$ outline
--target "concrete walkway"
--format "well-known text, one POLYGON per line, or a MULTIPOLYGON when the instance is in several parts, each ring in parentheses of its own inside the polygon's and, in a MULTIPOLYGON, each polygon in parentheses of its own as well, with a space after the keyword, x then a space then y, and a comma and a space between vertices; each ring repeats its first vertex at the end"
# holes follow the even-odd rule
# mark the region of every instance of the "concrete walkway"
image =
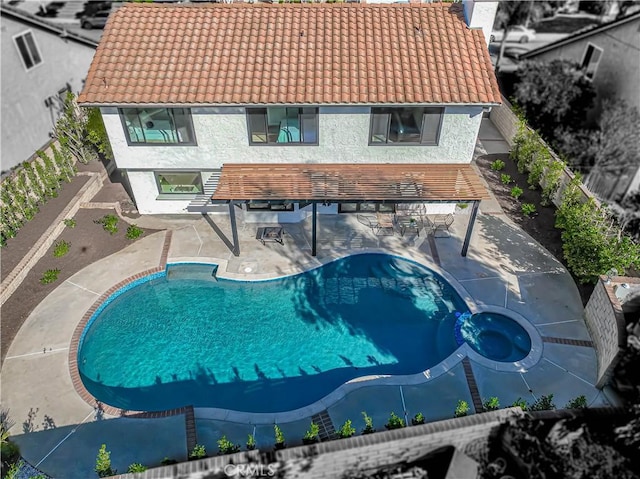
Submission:
MULTIPOLYGON (((584 393, 590 406, 609 404, 595 386, 596 357, 583 318, 583 310, 577 289, 563 265, 504 216, 495 200, 482 203, 467 258, 460 256, 469 210, 458 210, 449 239, 410 235, 376 236, 350 215, 319 216, 317 258, 310 255, 310 221, 286 226, 285 244, 261 244, 255 240, 255 224, 239 221, 240 256, 236 257, 229 251, 230 228, 227 215, 175 217, 141 217, 135 223, 147 228, 170 228, 173 232, 168 253, 168 262, 187 260, 210 261, 220 264, 219 275, 236 278, 259 279, 296 273, 362 249, 390 252, 419 261, 444 274, 460 291, 468 293, 479 308, 505 308, 525 317, 541 337, 541 360, 519 372, 503 372, 474 361, 454 361, 446 374, 411 385, 373 383, 341 394, 325 409, 336 428, 349 418, 360 431, 363 426, 361 411, 366 410, 381 430, 391 411, 402 413, 404 404, 409 417, 421 411, 429 421, 452 417, 457 400, 463 399, 472 404, 495 395, 505 407, 520 397, 531 403, 542 395, 552 394, 557 407, 584 393)), ((144 238, 120 252, 91 265, 64 282, 34 310, 14 340, 3 366, 1 401, 17 423, 11 432, 25 459, 53 477, 76 478, 93 477, 96 452, 106 442, 115 468, 124 472, 133 461, 155 466, 165 457, 185 461, 187 454, 186 422, 184 414, 157 419, 112 417, 82 401, 71 381, 68 358, 71 334, 96 299, 122 280, 159 265, 166 235, 163 231, 144 238)), ((235 443, 244 444, 248 433, 254 433, 259 447, 273 447, 273 421, 244 421, 237 414, 232 421, 218 410, 197 409, 196 414, 197 441, 212 454, 217 451, 216 441, 224 434, 235 443)), ((483 122, 477 153, 506 151, 507 145, 483 122)), ((290 445, 300 440, 312 419, 308 416, 280 424, 290 445)))

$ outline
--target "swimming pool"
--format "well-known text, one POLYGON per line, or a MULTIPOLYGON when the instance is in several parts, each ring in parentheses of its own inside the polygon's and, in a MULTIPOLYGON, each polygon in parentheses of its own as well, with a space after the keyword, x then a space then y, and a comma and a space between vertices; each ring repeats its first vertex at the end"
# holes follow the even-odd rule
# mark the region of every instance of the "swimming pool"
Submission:
POLYGON ((106 404, 128 410, 163 410, 191 404, 197 407, 214 407, 249 412, 278 412, 292 410, 313 403, 351 379, 368 375, 398 375, 419 373, 441 362, 457 348, 453 332, 457 312, 467 312, 467 307, 452 287, 436 273, 421 265, 402 258, 380 254, 359 254, 338 260, 311 271, 277 280, 254 282, 215 280, 212 276, 213 265, 181 264, 168 267, 167 274, 156 275, 115 294, 93 315, 83 333, 78 350, 78 368, 85 387, 93 396, 106 404))

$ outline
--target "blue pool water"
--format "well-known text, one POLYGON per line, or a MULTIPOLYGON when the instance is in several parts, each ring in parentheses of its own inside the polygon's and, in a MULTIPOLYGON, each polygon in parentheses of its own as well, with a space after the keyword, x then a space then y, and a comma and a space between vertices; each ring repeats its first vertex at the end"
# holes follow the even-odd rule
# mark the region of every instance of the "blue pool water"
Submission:
POLYGON ((514 320, 504 315, 496 313, 485 312, 471 315, 463 314, 456 325, 458 343, 467 342, 474 351, 494 361, 507 362, 519 361, 527 356, 531 349, 531 338, 524 328, 514 320))
POLYGON ((345 382, 356 377, 374 374, 414 374, 436 365, 457 348, 453 332, 457 313, 468 310, 456 291, 434 272, 416 263, 388 255, 360 254, 335 261, 315 270, 277 280, 263 282, 215 281, 211 274, 213 265, 176 265, 168 267, 167 274, 135 286, 119 295, 95 315, 85 330, 78 352, 78 361, 81 377, 88 391, 106 404, 130 410, 162 410, 191 404, 197 407, 216 407, 249 412, 281 412, 305 406, 321 398, 345 382))

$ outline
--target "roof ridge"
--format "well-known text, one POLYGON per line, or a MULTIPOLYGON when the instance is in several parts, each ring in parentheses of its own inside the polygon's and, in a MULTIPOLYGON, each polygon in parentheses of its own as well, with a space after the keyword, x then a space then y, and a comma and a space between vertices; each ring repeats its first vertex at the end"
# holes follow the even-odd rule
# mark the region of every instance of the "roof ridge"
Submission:
POLYGON ((209 9, 222 8, 231 9, 268 8, 278 9, 311 8, 342 8, 365 9, 417 8, 430 8, 434 9, 439 8, 463 11, 460 3, 446 3, 442 2, 424 3, 359 3, 349 2, 331 3, 327 2, 319 3, 293 3, 289 2, 283 3, 247 3, 243 2, 235 3, 184 3, 176 4, 127 2, 116 11, 127 9, 140 9, 144 8, 155 9, 209 9))

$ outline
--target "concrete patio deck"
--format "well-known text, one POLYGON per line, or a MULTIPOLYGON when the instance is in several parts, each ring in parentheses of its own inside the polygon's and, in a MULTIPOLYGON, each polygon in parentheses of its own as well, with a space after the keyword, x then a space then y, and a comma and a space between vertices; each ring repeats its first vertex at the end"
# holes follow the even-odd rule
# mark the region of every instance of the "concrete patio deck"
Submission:
MULTIPOLYGON (((167 261, 210 261, 220 264, 219 275, 241 279, 261 279, 297 273, 351 253, 366 250, 382 251, 410 258, 439 270, 480 306, 494 306, 512 310, 530 321, 542 338, 542 357, 535 365, 522 372, 502 372, 472 361, 456 362, 445 374, 416 385, 374 385, 362 387, 340 397, 326 408, 336 428, 350 418, 359 432, 364 426, 360 412, 367 411, 377 428, 382 430, 391 410, 402 416, 404 399, 408 418, 421 411, 429 421, 452 417, 458 399, 467 400, 473 409, 475 387, 466 379, 471 373, 476 387, 475 400, 497 396, 504 407, 521 398, 531 403, 542 395, 553 394, 556 406, 563 407, 567 401, 584 393, 590 406, 609 405, 602 392, 595 388, 596 357, 583 318, 583 310, 576 286, 564 267, 535 241, 506 218, 495 200, 482 201, 467 258, 460 255, 469 209, 458 211, 448 239, 422 235, 376 236, 352 215, 319 216, 317 257, 311 257, 310 220, 297 224, 285 224, 285 245, 270 243, 263 245, 255 239, 256 227, 267 225, 239 222, 240 257, 233 256, 228 245, 232 232, 226 215, 171 217, 146 216, 135 220, 140 227, 170 229, 172 234, 167 261)), ((124 250, 91 265, 64 282, 33 311, 14 340, 2 368, 1 402, 17 423, 10 432, 26 460, 53 477, 78 478, 94 477, 95 456, 101 444, 106 443, 115 469, 125 471, 130 463, 157 464, 165 457, 185 461, 188 454, 184 414, 157 419, 112 417, 84 402, 74 388, 69 371, 68 358, 71 336, 85 313, 98 298, 118 282, 160 264, 166 235, 163 231, 140 240, 124 250)), ((273 423, 250 424, 237 415, 232 423, 217 411, 196 410, 197 441, 212 455, 218 450, 215 441, 225 434, 233 442, 244 445, 248 433, 255 433, 258 448, 273 448, 273 423)), ((280 424, 289 444, 299 443, 312 418, 304 417, 280 424)), ((505 148, 498 139, 490 138, 492 151, 505 148)), ((486 152, 480 143, 478 154, 486 152)))

